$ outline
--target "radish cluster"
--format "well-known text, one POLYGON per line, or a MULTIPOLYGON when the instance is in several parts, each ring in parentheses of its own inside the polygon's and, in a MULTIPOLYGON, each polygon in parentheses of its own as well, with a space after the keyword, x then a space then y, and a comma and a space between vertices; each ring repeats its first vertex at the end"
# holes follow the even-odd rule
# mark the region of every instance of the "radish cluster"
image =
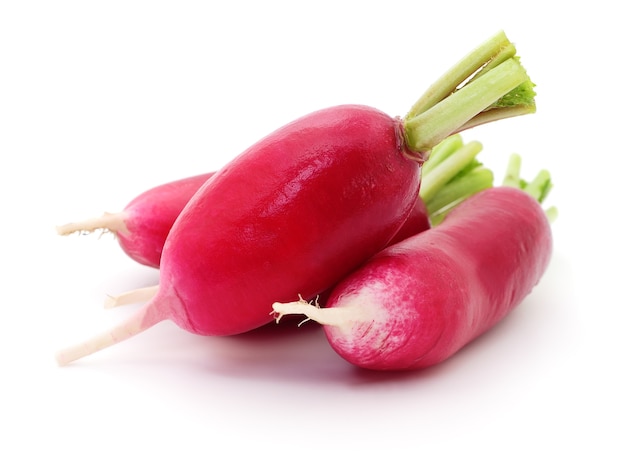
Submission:
MULTIPOLYGON (((475 49, 432 85, 403 118, 392 117, 374 108, 360 105, 342 105, 319 110, 280 127, 231 160, 219 170, 155 187, 132 200, 123 212, 57 228, 61 234, 105 229, 116 234, 123 250, 138 262, 159 269, 159 286, 121 295, 115 304, 145 300, 144 306, 116 328, 56 354, 61 366, 136 335, 163 320, 171 320, 184 330, 201 335, 223 336, 247 332, 288 314, 303 314, 324 324, 331 344, 343 357, 359 366, 384 370, 414 368, 441 361, 488 327, 526 296, 544 271, 550 252, 549 226, 537 216, 538 199, 511 198, 526 217, 528 240, 509 239, 509 246, 538 244, 537 251, 524 251, 532 260, 514 259, 533 266, 533 276, 508 269, 505 253, 501 256, 505 273, 497 280, 517 294, 494 298, 477 289, 476 295, 457 299, 455 308, 466 308, 468 316, 432 302, 417 308, 409 298, 410 284, 393 270, 369 271, 382 260, 397 259, 416 273, 441 264, 441 259, 461 257, 465 245, 462 236, 456 245, 450 242, 445 228, 464 227, 474 214, 481 222, 494 216, 483 212, 481 201, 501 188, 492 188, 492 173, 475 159, 482 146, 477 142, 463 143, 458 133, 483 123, 534 112, 534 88, 506 36, 501 31, 475 49), (423 316, 427 307, 434 316, 442 316, 442 334, 433 338, 446 349, 432 351, 438 358, 406 357, 406 346, 390 344, 406 342, 416 355, 431 345, 418 323, 395 329, 403 316, 423 316), (454 330, 464 326, 464 319, 475 325, 461 337, 454 330), (432 252, 419 250, 419 240, 440 247, 432 252), (319 308, 304 301, 322 297, 327 307, 319 308), (382 278, 393 284, 388 291, 380 287, 382 278), (390 351, 376 355, 373 346, 390 351), (482 309, 472 306, 471 301, 480 302, 482 309), (369 357, 350 359, 358 353, 369 357)), ((434 291, 451 289, 426 277, 420 280, 434 291)), ((502 225, 522 225, 513 216, 502 225)), ((459 284, 460 293, 468 294, 468 286, 459 284)))

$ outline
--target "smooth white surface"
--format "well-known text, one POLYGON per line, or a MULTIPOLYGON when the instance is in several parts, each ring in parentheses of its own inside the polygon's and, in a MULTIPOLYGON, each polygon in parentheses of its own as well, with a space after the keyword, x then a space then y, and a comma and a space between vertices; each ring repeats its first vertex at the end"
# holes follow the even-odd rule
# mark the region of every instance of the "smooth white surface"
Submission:
POLYGON ((142 2, 134 1, 3 2, 0 8, 0 153, 2 293, 0 407, 0 457, 231 457, 261 453, 282 457, 358 457, 362 452, 395 457, 584 457, 618 458, 626 455, 623 441, 626 379, 623 374, 625 349, 623 184, 623 26, 616 2, 571 3, 565 9, 534 0, 508 6, 501 2, 309 2, 142 2), (399 375, 373 374, 356 370, 338 358, 315 326, 222 339, 192 336, 167 323, 69 367, 59 369, 52 358, 57 349, 118 323, 137 306, 103 311, 104 296, 158 282, 157 273, 127 260, 111 236, 63 238, 55 234, 55 225, 120 209, 136 194, 159 183, 217 168, 266 133, 294 118, 318 108, 343 103, 364 103, 401 116, 426 87, 455 61, 500 28, 507 32, 537 86, 538 114, 468 131, 463 138, 483 141, 482 159, 497 172, 503 171, 509 152, 521 153, 525 177, 544 167, 551 171, 556 185, 548 203, 557 205, 561 215, 554 225, 555 251, 549 270, 532 295, 502 324, 444 364, 425 371, 399 375))

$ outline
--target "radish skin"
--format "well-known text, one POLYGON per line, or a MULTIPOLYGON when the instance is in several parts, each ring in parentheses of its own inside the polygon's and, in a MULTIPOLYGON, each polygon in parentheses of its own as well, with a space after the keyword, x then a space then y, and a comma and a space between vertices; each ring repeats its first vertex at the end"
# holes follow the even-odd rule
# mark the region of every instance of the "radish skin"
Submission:
POLYGON ((536 198, 518 188, 502 186, 483 191, 469 198, 452 211, 440 225, 387 248, 342 281, 331 293, 324 309, 303 301, 273 304, 273 310, 278 320, 285 315, 302 314, 323 325, 331 347, 345 360, 359 367, 375 370, 412 370, 432 366, 449 358, 470 342, 493 327, 523 301, 540 280, 548 265, 552 250, 552 237, 549 219, 536 198))
MULTIPOLYGON (((183 209, 168 234, 160 261, 160 279, 157 294, 126 322, 97 338, 58 353, 57 362, 63 365, 131 337, 164 320, 171 320, 182 329, 201 335, 231 335, 248 331, 268 323, 273 301, 287 301, 299 294, 311 298, 329 288, 388 244, 407 218, 418 196, 422 164, 434 146, 453 133, 462 131, 476 116, 493 107, 502 98, 530 81, 516 58, 510 57, 476 80, 452 93, 453 103, 447 97, 424 112, 406 119, 394 118, 374 108, 358 105, 343 105, 312 112, 276 130, 239 155, 204 183, 183 209), (442 111, 450 114, 449 119, 442 118, 442 111)), ((481 46, 495 50, 488 60, 475 60, 477 70, 498 56, 507 40, 501 32, 481 46)))

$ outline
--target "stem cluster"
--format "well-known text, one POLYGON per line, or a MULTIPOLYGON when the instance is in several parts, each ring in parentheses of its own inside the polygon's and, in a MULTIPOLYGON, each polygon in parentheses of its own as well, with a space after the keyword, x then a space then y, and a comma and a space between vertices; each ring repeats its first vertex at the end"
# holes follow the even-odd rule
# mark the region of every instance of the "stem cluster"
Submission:
POLYGON ((450 135, 483 124, 501 119, 527 114, 535 112, 534 86, 516 55, 516 49, 503 32, 499 32, 470 53, 436 81, 411 108, 404 119, 405 139, 407 147, 425 160, 432 148, 450 135))

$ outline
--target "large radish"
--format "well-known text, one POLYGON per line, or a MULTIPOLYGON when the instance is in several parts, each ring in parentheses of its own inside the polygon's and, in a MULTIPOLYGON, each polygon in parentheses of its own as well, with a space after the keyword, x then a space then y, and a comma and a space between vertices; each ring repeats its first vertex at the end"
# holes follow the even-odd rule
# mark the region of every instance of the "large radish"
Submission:
POLYGON ((407 370, 427 367, 439 363, 494 326, 524 299, 540 280, 548 265, 552 250, 552 237, 549 219, 539 203, 550 185, 549 175, 544 170, 530 188, 523 190, 516 186, 500 186, 485 190, 469 198, 452 211, 441 224, 381 251, 362 267, 343 280, 330 294, 325 309, 301 300, 287 304, 276 303, 273 307, 278 319, 287 314, 303 314, 323 325, 330 344, 341 357, 359 367, 376 370, 407 370))
POLYGON ((434 146, 450 135, 481 123, 534 111, 534 94, 530 80, 515 55, 515 49, 503 33, 498 33, 455 66, 415 104, 404 119, 391 117, 374 108, 357 105, 342 105, 313 112, 278 129, 239 155, 208 180, 187 204, 170 231, 162 253, 159 292, 132 317, 112 330, 57 354, 58 363, 65 364, 135 335, 168 318, 185 330, 202 335, 231 335, 254 329, 269 322, 273 301, 288 301, 296 295, 312 297, 330 287, 385 246, 404 223, 419 194, 421 166, 434 146), (474 74, 469 83, 461 85, 474 74))

